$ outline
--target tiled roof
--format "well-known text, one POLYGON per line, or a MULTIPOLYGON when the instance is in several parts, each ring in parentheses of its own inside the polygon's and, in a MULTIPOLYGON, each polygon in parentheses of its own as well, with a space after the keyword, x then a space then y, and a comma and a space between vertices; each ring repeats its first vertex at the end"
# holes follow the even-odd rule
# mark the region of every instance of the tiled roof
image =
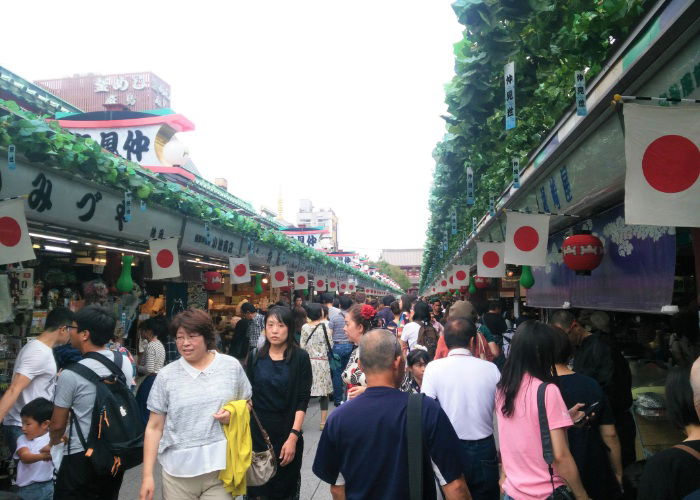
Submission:
POLYGON ((383 249, 380 256, 380 260, 384 260, 390 264, 398 266, 421 266, 423 257, 423 249, 383 249))

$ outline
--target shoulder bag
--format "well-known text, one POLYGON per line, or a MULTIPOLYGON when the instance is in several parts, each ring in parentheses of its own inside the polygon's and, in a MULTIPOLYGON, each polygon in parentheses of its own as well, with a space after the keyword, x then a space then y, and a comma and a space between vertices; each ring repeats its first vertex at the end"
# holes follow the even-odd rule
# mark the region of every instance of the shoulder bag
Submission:
POLYGON ((407 436, 409 491, 409 500, 421 500, 423 496, 423 452, 422 415, 423 394, 419 393, 411 394, 408 396, 406 430, 407 436))
POLYGON ((546 387, 550 384, 544 382, 538 387, 537 396, 537 401, 538 415, 541 439, 543 451, 543 457, 548 467, 552 489, 552 494, 545 500, 576 500, 573 493, 565 484, 555 489, 553 480, 554 472, 552 465, 554 461, 554 456, 553 449, 546 411, 545 398, 546 387))
POLYGON ((341 365, 340 357, 337 353, 333 353, 332 348, 328 340, 327 335, 327 330, 325 324, 321 323, 323 330, 324 335, 323 336, 327 346, 327 357, 329 362, 331 373, 339 371, 343 368, 341 365))
MULTIPOLYGON (((259 429, 266 444, 267 450, 260 452, 252 451, 251 464, 246 473, 246 484, 249 486, 261 486, 265 484, 276 474, 277 468, 277 461, 273 447, 268 434, 263 427, 254 409, 250 408, 251 413, 259 429)), ((258 357, 258 349, 252 351, 252 358, 251 371, 254 370, 258 357)))

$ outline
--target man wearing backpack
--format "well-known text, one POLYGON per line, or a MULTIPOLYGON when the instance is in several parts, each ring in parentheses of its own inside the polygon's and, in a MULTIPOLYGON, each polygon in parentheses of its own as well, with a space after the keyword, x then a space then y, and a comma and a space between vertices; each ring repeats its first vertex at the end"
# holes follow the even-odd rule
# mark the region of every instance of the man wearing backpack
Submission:
POLYGON ((70 343, 83 354, 84 359, 64 370, 59 377, 55 393, 54 408, 50 429, 51 445, 59 444, 67 433, 68 439, 55 486, 54 500, 96 500, 117 499, 125 469, 116 459, 112 469, 105 469, 98 461, 104 454, 104 445, 95 443, 98 435, 102 438, 112 436, 114 431, 125 427, 134 427, 135 433, 141 432, 141 447, 143 427, 135 401, 128 389, 133 383, 132 366, 128 363, 123 363, 123 355, 105 348, 113 334, 117 322, 108 308, 90 304, 76 314, 77 329, 70 330, 70 343), (124 398, 117 414, 109 414, 110 406, 120 397, 124 398), (134 426, 130 419, 135 416, 140 426, 134 426), (101 418, 93 424, 93 417, 97 413, 101 418), (96 402, 104 407, 95 412, 96 402), (107 400, 113 393, 117 398, 107 400))

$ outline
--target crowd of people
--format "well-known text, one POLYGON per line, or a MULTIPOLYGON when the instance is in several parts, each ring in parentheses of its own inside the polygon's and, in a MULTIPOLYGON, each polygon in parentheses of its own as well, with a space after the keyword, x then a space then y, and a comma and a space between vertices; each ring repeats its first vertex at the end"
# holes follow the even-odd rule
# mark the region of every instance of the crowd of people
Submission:
POLYGON ((0 401, 4 438, 18 463, 16 482, 20 499, 117 499, 126 468, 143 463, 140 499, 154 498, 156 461, 161 465, 163 497, 168 500, 207 498, 299 499, 304 448, 303 427, 310 398, 319 398, 321 439, 313 459, 313 473, 329 485, 333 499, 389 498, 508 499, 611 499, 624 498, 663 499, 700 495, 700 362, 670 370, 665 387, 668 419, 687 434, 687 440, 650 458, 634 479, 624 472, 637 466, 629 365, 610 338, 609 318, 601 311, 578 318, 569 310, 553 311, 544 323, 525 314, 516 319, 504 311, 499 300, 483 304, 460 300, 445 303, 406 296, 369 300, 360 291, 355 296, 323 294, 313 303, 298 295, 292 303, 280 302, 263 311, 245 302, 235 323, 213 320, 207 311, 187 309, 169 320, 158 316, 138 324, 142 345, 137 359, 113 338, 117 319, 105 308, 92 304, 75 313, 60 307, 48 313, 44 332, 21 349, 11 384, 0 401), (271 478, 246 485, 246 470, 241 465, 270 449, 274 457, 271 478), (55 349, 60 348, 73 363, 60 362, 55 349))

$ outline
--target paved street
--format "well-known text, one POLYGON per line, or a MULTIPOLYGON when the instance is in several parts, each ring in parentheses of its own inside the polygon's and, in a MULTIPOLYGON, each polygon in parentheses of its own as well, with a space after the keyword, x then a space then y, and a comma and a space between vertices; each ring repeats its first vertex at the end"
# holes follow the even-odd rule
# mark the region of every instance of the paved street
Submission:
MULTIPOLYGON (((320 417, 320 410, 318 404, 318 400, 315 398, 311 400, 305 421, 304 428, 305 447, 302 468, 301 500, 327 500, 331 498, 328 484, 322 483, 312 472, 311 469, 317 446, 321 433, 319 429, 320 417)), ((119 498, 121 500, 134 500, 138 498, 141 482, 141 466, 127 472, 124 479, 119 498)), ((162 500, 162 494, 159 468, 156 477, 156 489, 155 500, 162 500)))

